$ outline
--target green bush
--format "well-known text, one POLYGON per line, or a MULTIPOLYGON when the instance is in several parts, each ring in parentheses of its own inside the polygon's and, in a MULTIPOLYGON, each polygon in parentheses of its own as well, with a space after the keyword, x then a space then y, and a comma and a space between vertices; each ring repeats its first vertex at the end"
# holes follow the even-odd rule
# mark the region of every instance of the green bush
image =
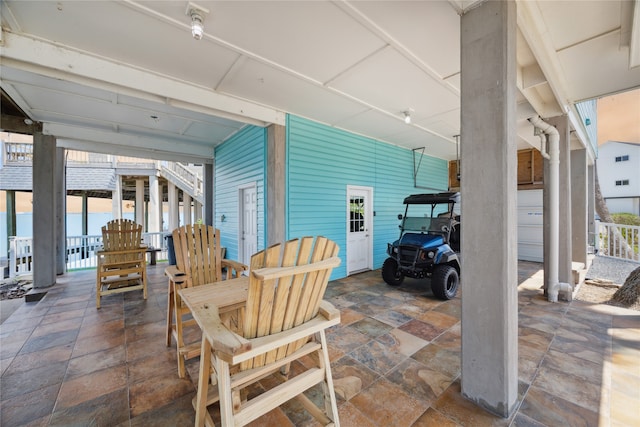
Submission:
POLYGON ((614 223, 618 224, 634 226, 640 226, 640 216, 634 214, 628 213, 616 213, 611 215, 614 223))

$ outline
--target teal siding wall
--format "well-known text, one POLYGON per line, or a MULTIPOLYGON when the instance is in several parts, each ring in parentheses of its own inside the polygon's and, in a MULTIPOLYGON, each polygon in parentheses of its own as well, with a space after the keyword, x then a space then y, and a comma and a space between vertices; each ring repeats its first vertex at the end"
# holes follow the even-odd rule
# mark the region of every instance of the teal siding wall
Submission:
POLYGON ((347 185, 366 186, 373 188, 374 205, 373 256, 374 268, 380 268, 386 256, 386 245, 398 237, 398 213, 404 213, 402 201, 409 194, 446 191, 448 184, 448 161, 424 155, 417 180, 421 184, 438 190, 415 189, 413 177, 413 151, 353 134, 294 116, 288 116, 287 129, 287 238, 309 235, 322 235, 339 243, 342 263, 333 273, 332 280, 346 276, 346 195, 347 185))
POLYGON ((238 249, 239 211, 239 187, 256 182, 257 196, 258 250, 264 249, 266 232, 265 227, 265 190, 266 128, 248 126, 215 149, 215 226, 221 230, 221 244, 227 248, 227 259, 239 259, 238 249), (221 221, 221 215, 225 215, 225 222, 221 221))

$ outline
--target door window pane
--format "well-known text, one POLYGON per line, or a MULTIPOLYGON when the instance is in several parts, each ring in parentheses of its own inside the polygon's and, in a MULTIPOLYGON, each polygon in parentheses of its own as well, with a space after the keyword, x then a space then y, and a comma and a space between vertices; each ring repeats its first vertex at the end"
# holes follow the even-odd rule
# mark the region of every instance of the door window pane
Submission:
POLYGON ((360 196, 355 196, 350 198, 350 232, 361 232, 365 230, 364 219, 364 198, 360 196))

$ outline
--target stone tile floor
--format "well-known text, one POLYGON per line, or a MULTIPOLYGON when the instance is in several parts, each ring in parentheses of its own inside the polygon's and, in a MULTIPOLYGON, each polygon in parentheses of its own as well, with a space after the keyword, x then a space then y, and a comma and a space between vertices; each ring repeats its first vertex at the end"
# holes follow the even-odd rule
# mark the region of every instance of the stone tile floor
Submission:
MULTIPOLYGON (((460 297, 445 303, 434 299, 424 282, 409 280, 401 288, 391 288, 382 281, 378 270, 331 282, 325 296, 342 310, 342 324, 328 333, 334 378, 356 376, 362 379, 362 390, 348 401, 338 400, 342 426, 563 426, 640 426, 640 312, 576 301, 548 304, 539 290, 542 279, 541 264, 521 262, 519 266, 519 408, 509 420, 489 414, 463 398, 460 391, 460 297)), ((178 379, 174 348, 165 347, 166 281, 163 263, 149 267, 149 296, 146 302, 138 291, 103 298, 101 310, 95 308, 94 272, 75 272, 62 276, 41 302, 23 304, 0 327, 0 426, 190 426, 195 417, 191 403, 198 366, 196 358, 188 363, 188 379, 178 379)), ((256 426, 313 426, 317 423, 293 400, 252 423, 256 426)), ((311 389, 311 398, 317 398, 317 390, 311 389)))

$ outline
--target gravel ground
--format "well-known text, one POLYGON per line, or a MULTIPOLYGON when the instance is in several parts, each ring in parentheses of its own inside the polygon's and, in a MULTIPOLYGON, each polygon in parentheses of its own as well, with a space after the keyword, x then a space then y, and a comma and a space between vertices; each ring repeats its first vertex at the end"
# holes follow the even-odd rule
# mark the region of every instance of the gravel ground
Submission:
POLYGON ((631 272, 640 266, 640 264, 638 263, 626 261, 600 256, 595 256, 586 276, 587 279, 602 279, 609 280, 617 284, 622 285, 631 272))

